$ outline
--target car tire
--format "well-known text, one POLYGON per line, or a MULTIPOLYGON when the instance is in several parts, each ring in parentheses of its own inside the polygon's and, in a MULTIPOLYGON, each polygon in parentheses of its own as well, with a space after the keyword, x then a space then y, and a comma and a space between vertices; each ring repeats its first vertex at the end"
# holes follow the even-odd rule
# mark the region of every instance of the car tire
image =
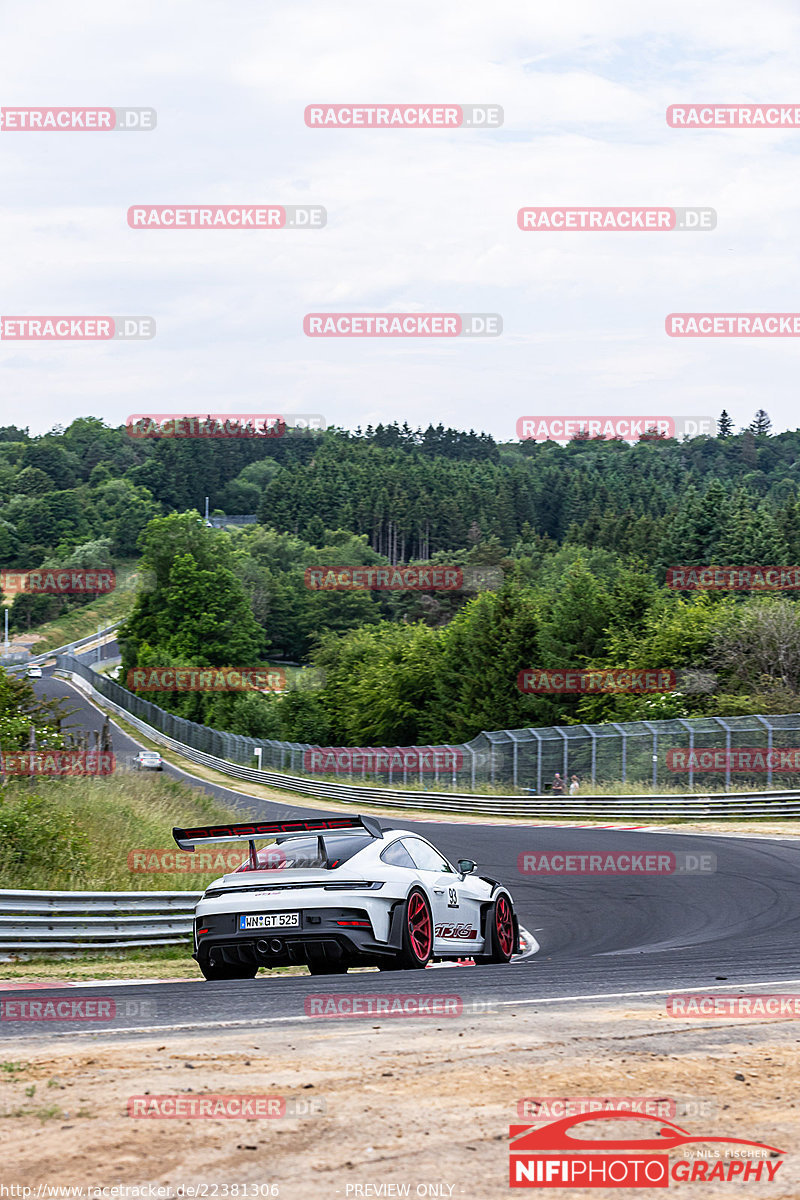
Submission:
POLYGON ((201 971, 207 981, 246 979, 254 979, 258 969, 256 965, 249 966, 245 964, 239 964, 234 966, 227 964, 212 964, 207 959, 198 961, 201 971))
POLYGON ((516 933, 513 907, 510 897, 504 892, 499 892, 487 915, 485 953, 474 961, 484 963, 508 963, 513 955, 516 938, 516 933))
POLYGON ((432 956, 434 935, 432 915, 430 905, 424 892, 419 888, 413 888, 408 897, 403 908, 402 925, 402 949, 396 960, 399 969, 421 969, 426 967, 432 956))

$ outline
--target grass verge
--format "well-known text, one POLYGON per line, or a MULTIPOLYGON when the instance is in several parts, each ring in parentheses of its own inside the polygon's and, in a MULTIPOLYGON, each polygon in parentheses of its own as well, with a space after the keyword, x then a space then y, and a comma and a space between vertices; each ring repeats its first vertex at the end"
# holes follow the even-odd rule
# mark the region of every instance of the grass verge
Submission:
POLYGON ((158 774, 120 772, 114 776, 98 778, 39 779, 32 789, 28 780, 14 780, 0 794, 0 888, 48 890, 199 891, 222 872, 216 868, 198 872, 130 869, 129 852, 144 849, 176 850, 172 837, 172 826, 227 822, 234 812, 201 791, 158 774))
POLYGON ((23 635, 36 635, 37 640, 31 646, 32 653, 39 654, 51 649, 86 637, 97 631, 98 625, 106 626, 127 616, 131 611, 135 600, 138 577, 138 565, 136 561, 128 561, 116 567, 116 586, 114 590, 43 625, 19 632, 23 635))

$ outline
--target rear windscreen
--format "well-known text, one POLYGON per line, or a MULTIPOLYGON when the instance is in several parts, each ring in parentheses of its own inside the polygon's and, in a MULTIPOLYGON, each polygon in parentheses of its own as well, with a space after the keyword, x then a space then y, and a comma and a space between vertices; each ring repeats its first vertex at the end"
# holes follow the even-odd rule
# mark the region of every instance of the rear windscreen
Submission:
POLYGON ((307 868, 334 869, 370 844, 372 838, 363 835, 357 836, 326 835, 322 838, 316 836, 280 839, 258 847, 256 853, 258 866, 254 867, 248 857, 236 871, 267 870, 279 870, 307 868))

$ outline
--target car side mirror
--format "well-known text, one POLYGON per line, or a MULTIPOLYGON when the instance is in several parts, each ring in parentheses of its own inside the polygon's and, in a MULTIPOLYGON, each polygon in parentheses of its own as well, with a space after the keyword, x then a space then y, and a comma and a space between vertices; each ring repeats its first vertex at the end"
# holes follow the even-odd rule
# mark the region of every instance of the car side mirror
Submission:
POLYGON ((475 870, 477 865, 475 861, 466 859, 458 860, 458 867, 459 871, 463 876, 471 873, 475 870))

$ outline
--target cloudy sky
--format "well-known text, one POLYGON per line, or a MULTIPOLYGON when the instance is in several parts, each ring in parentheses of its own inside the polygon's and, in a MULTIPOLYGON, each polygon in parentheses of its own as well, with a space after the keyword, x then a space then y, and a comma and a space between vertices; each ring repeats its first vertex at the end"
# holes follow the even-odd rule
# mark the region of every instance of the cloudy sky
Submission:
POLYGON ((800 311, 795 254, 800 203, 800 129, 682 131, 666 126, 666 106, 684 102, 799 102, 800 10, 788 0, 736 7, 720 0, 645 6, 637 0, 563 0, 557 5, 446 0, 390 6, 373 2, 146 0, 124 5, 90 0, 1 0, 0 74, 3 106, 152 106, 159 123, 154 133, 0 133, 2 314, 148 314, 158 323, 153 341, 93 344, 0 341, 3 420, 41 431, 91 413, 115 424, 138 412, 312 412, 350 428, 394 420, 473 427, 510 440, 521 414, 716 415, 726 407, 739 427, 763 406, 777 429, 796 428, 798 339, 669 339, 663 321, 671 311, 800 311), (515 216, 522 205, 711 205, 719 216, 714 233, 521 233, 515 216), (496 312, 503 315, 504 335, 493 339, 418 340, 310 339, 303 334, 303 315, 317 311, 496 312), (500 130, 309 130, 302 116, 308 103, 421 102, 502 104, 506 121, 500 130), (125 218, 130 204, 324 204, 329 224, 320 231, 131 230, 125 218))

